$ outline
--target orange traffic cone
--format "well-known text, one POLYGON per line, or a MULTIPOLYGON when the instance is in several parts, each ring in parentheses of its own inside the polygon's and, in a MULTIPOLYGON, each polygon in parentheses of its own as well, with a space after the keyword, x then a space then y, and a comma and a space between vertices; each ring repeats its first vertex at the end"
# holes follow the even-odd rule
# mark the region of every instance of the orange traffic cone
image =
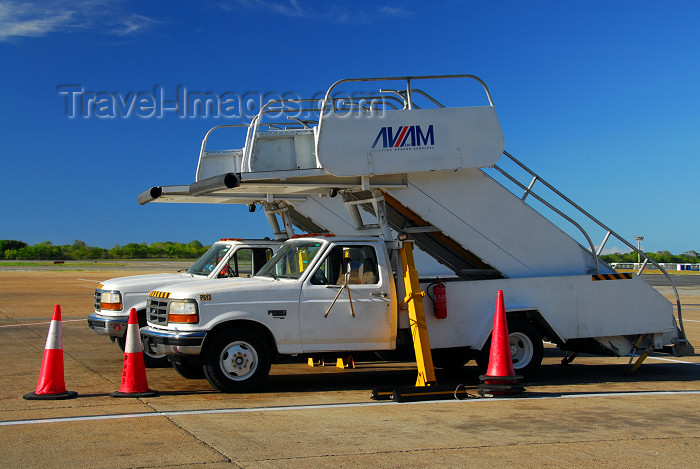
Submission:
POLYGON ((55 305, 45 347, 41 369, 36 389, 35 391, 24 395, 23 398, 29 400, 41 399, 45 400, 68 399, 77 397, 78 393, 73 391, 67 391, 65 386, 64 375, 63 345, 61 327, 61 312, 60 305, 55 305))
POLYGON ((140 334, 136 312, 133 307, 130 311, 126 335, 125 351, 121 384, 120 389, 110 394, 111 397, 148 397, 157 395, 158 391, 149 390, 148 386, 143 355, 143 349, 140 340, 140 334))
POLYGON ((480 377, 479 394, 483 397, 502 397, 520 395, 524 392, 525 388, 517 384, 523 377, 515 374, 513 366, 503 297, 503 293, 500 289, 497 293, 497 302, 495 312, 488 367, 486 374, 480 377))

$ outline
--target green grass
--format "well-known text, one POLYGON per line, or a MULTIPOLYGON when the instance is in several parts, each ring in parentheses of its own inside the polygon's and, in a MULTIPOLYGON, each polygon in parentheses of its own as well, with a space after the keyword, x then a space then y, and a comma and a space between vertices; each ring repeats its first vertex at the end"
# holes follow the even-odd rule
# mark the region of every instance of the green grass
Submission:
POLYGON ((124 263, 108 262, 75 262, 67 261, 64 263, 55 263, 52 261, 39 261, 35 262, 17 261, 0 261, 0 266, 22 266, 26 267, 37 266, 50 266, 59 268, 62 267, 76 267, 93 266, 97 264, 104 266, 124 266, 124 263))

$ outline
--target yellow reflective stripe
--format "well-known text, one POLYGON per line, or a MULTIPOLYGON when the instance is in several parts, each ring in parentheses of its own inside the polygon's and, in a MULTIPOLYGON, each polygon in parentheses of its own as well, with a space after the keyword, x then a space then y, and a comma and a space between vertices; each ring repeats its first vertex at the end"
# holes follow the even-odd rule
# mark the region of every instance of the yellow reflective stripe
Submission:
POLYGON ((630 279, 634 278, 632 273, 620 273, 618 274, 602 274, 592 275, 592 281, 605 280, 609 280, 630 279))
POLYGON ((170 294, 169 292, 151 291, 149 294, 149 296, 161 298, 169 298, 170 294))

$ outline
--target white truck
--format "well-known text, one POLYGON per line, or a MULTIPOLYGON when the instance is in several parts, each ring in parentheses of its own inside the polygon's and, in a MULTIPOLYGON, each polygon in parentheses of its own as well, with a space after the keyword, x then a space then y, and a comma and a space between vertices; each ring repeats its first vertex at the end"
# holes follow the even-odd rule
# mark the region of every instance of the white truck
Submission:
MULTIPOLYGON (((150 294, 147 309, 148 326, 141 330, 143 341, 159 353, 186 356, 201 364, 208 381, 220 391, 231 392, 252 389, 263 381, 276 357, 287 355, 396 349, 398 332, 409 328, 407 312, 398 308, 406 289, 394 279, 394 272, 402 270, 395 252, 402 242, 387 242, 382 238, 323 235, 316 237, 304 236, 287 241, 272 259, 254 277, 231 283, 206 280, 170 286, 150 294), (348 282, 343 273, 350 271, 348 282)), ((659 295, 649 304, 646 281, 638 277, 628 279, 630 297, 619 298, 613 281, 593 281, 589 275, 518 279, 500 279, 471 281, 454 278, 446 283, 447 319, 435 319, 431 300, 423 301, 431 347, 436 350, 435 364, 461 365, 484 349, 491 332, 497 290, 504 290, 514 357, 519 373, 527 375, 539 366, 543 353, 543 337, 563 346, 585 335, 598 335, 605 325, 606 334, 613 329, 607 318, 616 316, 615 328, 619 330, 635 317, 635 311, 651 306, 666 314, 660 314, 646 327, 655 332, 648 337, 651 346, 659 349, 677 334, 669 302, 659 295)))
POLYGON ((431 347, 436 350, 437 362, 463 363, 471 356, 481 357, 489 341, 497 289, 504 291, 515 370, 526 375, 540 365, 543 337, 567 352, 642 357, 654 349, 680 355, 694 353, 684 334, 679 296, 676 290, 676 320, 672 304, 637 275, 618 274, 598 257, 609 240, 614 238, 646 259, 640 271, 653 260, 589 214, 504 150, 503 137, 489 90, 481 80, 471 75, 442 76, 347 79, 332 84, 321 103, 317 121, 298 114, 309 101, 267 103, 248 127, 245 144, 241 150, 208 151, 206 147, 209 132, 202 143, 194 184, 156 187, 140 195, 138 202, 239 203, 243 200, 263 205, 270 219, 276 213, 328 236, 289 240, 258 276, 229 287, 206 281, 170 288, 149 299, 148 326, 141 331, 144 339, 161 353, 198 359, 213 386, 228 392, 259 385, 275 355, 304 353, 397 349, 408 329, 407 313, 398 307, 404 297, 404 286, 393 277, 402 267, 395 254, 406 237, 453 273, 447 280, 447 319, 437 320, 430 313, 433 304, 424 300, 431 347), (431 82, 456 79, 476 80, 486 93, 487 105, 448 107, 413 85, 420 80, 431 82), (327 311, 339 290, 334 284, 337 249, 357 263, 351 272, 360 273, 327 311), (368 85, 380 81, 380 90, 350 104, 333 96, 343 85, 368 85), (562 219, 578 230, 581 243, 544 216, 544 211, 562 219), (584 225, 603 231, 603 241, 596 247, 584 225), (267 115, 294 112, 286 123, 265 121, 267 115), (364 272, 372 272, 376 263, 377 283, 363 283, 364 272), (188 317, 170 316, 173 301, 177 312, 187 307, 188 317), (524 183, 508 164, 528 178, 524 183))
MULTIPOLYGON (((205 279, 216 280, 251 276, 265 264, 279 248, 281 242, 268 240, 249 240, 226 238, 215 242, 190 268, 183 272, 128 276, 105 280, 94 290, 94 312, 87 317, 88 326, 97 334, 109 336, 111 340, 116 341, 123 352, 125 344, 125 338, 130 308, 136 308, 140 326, 146 326, 146 305, 149 292, 165 285, 173 285, 205 279)), ((145 366, 152 367, 165 366, 169 364, 167 357, 146 347, 144 351, 145 366)), ((183 368, 179 368, 180 373, 187 373, 183 368)))

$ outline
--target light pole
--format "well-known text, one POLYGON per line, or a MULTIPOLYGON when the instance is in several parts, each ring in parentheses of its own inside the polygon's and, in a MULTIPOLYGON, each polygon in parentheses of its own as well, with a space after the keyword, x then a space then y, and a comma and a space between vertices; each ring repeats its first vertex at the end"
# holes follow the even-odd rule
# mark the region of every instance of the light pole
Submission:
POLYGON ((641 249, 641 241, 645 240, 643 236, 636 236, 635 239, 637 241, 638 247, 638 264, 641 265, 641 257, 640 253, 641 249))

